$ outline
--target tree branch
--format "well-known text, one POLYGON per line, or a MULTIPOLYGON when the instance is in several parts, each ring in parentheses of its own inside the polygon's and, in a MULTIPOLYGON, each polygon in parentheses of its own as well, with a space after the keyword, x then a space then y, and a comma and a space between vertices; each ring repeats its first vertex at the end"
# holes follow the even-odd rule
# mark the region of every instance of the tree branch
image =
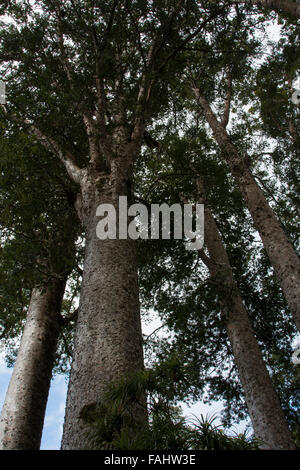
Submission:
POLYGON ((204 253, 203 249, 199 250, 198 251, 198 255, 201 260, 206 266, 210 271, 210 269, 213 263, 211 259, 204 253))
POLYGON ((35 125, 29 124, 29 128, 32 135, 34 135, 43 146, 49 151, 55 154, 61 161, 64 165, 68 174, 72 180, 76 183, 80 185, 82 177, 82 170, 78 167, 72 154, 68 151, 64 152, 55 140, 52 138, 43 134, 35 125))
MULTIPOLYGON (((213 19, 221 13, 224 9, 224 7, 214 12, 205 19, 197 29, 186 37, 179 46, 175 47, 172 51, 166 58, 162 64, 155 68, 155 57, 158 51, 156 48, 159 35, 157 34, 154 38, 148 53, 146 63, 146 70, 142 78, 137 100, 136 111, 136 117, 132 134, 132 141, 136 141, 142 138, 145 128, 145 122, 144 124, 145 115, 151 92, 154 84, 157 78, 172 58, 185 47, 185 45, 198 35, 205 26, 213 19)), ((174 10, 172 10, 169 19, 174 16, 174 10)), ((175 13, 178 9, 176 6, 175 13)), ((160 49, 163 44, 161 44, 159 48, 160 49)), ((182 1, 178 3, 181 5, 182 1)))
POLYGON ((61 58, 62 64, 68 80, 70 84, 73 84, 72 74, 71 69, 66 51, 63 34, 62 32, 60 19, 59 21, 58 19, 57 32, 58 38, 58 42, 61 53, 61 58))
POLYGON ((74 156, 68 151, 64 151, 56 141, 51 137, 44 134, 40 129, 27 119, 20 119, 17 115, 13 113, 9 113, 4 105, 2 105, 2 109, 3 109, 7 117, 18 124, 24 125, 28 128, 29 134, 33 136, 42 144, 44 148, 57 156, 61 161, 70 177, 75 183, 80 185, 82 177, 82 171, 76 164, 74 156))
POLYGON ((142 46, 141 41, 140 33, 139 28, 136 22, 129 5, 129 1, 127 0, 126 1, 126 9, 129 15, 129 17, 133 26, 135 30, 137 35, 137 39, 138 47, 144 66, 145 70, 147 66, 146 60, 142 46))

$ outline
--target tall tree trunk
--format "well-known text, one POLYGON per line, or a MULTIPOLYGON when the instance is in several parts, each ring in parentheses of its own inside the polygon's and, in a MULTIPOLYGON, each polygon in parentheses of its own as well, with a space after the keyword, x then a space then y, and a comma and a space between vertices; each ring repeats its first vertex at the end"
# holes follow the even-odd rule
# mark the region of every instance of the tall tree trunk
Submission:
MULTIPOLYGON (((83 281, 81 290, 73 359, 68 391, 62 446, 63 450, 74 449, 79 450, 92 448, 88 435, 88 425, 83 416, 84 409, 91 409, 97 404, 101 404, 107 385, 143 368, 143 355, 139 303, 136 254, 136 246, 133 240, 122 239, 100 240, 96 234, 96 226, 100 219, 95 215, 98 204, 111 203, 118 211, 118 195, 128 195, 128 176, 121 177, 122 169, 105 176, 88 171, 81 185, 81 217, 86 229, 86 242, 83 281)), ((137 404, 133 410, 137 422, 145 424, 145 409, 137 404)))
MULTIPOLYGON (((214 219, 207 205, 205 205, 205 240, 210 256, 207 265, 219 291, 219 299, 222 315, 231 345, 235 361, 244 393, 246 402, 256 436, 262 443, 261 448, 277 450, 284 449, 296 449, 278 398, 265 365, 246 310, 239 290, 234 278, 228 256, 214 219)), ((203 187, 200 183, 199 192, 203 194, 203 187)))
POLYGON ((232 3, 242 3, 256 5, 263 7, 267 9, 274 10, 278 12, 282 12, 296 18, 300 18, 300 5, 294 1, 288 0, 236 0, 232 3))
POLYGON ((48 284, 45 288, 34 288, 32 292, 25 326, 20 346, 2 411, 0 422, 0 450, 38 450, 40 446, 45 412, 54 362, 58 337, 61 326, 60 312, 66 281, 65 279, 57 279, 48 284))
POLYGON ((269 205, 262 190, 260 189, 244 159, 241 158, 235 146, 231 143, 230 138, 225 129, 220 123, 211 109, 206 99, 200 93, 195 87, 194 91, 204 112, 206 118, 212 130, 216 140, 223 151, 227 162, 244 198, 255 225, 259 233, 271 263, 276 274, 298 330, 300 331, 300 262, 299 258, 287 236, 269 205))

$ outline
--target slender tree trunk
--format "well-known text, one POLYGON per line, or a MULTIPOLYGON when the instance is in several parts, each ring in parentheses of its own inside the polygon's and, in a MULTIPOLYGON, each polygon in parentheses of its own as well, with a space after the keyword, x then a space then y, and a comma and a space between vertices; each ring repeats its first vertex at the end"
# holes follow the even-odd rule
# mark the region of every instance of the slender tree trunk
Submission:
POLYGON ((288 0, 235 0, 234 3, 242 3, 256 5, 261 6, 267 9, 274 10, 279 12, 281 11, 291 16, 296 18, 300 18, 300 5, 294 1, 288 0))
POLYGON ((224 155, 233 175, 235 178, 244 197, 247 206, 262 240, 264 246, 276 274, 298 330, 300 331, 300 262, 299 258, 282 227, 279 223, 273 211, 270 207, 263 192, 259 187, 245 161, 240 156, 236 148, 231 142, 226 130, 221 125, 212 111, 206 99, 200 95, 199 90, 194 89, 195 93, 204 112, 206 118, 214 134, 216 140, 224 152, 224 155))
POLYGON ((3 407, 0 422, 0 450, 38 450, 40 445, 44 418, 58 338, 61 326, 60 317, 61 305, 65 288, 66 280, 56 279, 43 289, 39 288, 33 289, 22 339, 3 407))
POLYGON ((265 365, 246 310, 234 278, 226 250, 213 217, 207 205, 205 211, 205 240, 210 256, 208 266, 212 277, 217 283, 223 320, 224 320, 244 393, 246 402, 256 436, 262 443, 261 448, 279 450, 296 449, 278 398, 265 365))
MULTIPOLYGON (((120 168, 117 172, 112 171, 110 176, 102 177, 92 172, 87 172, 81 187, 81 217, 86 229, 86 241, 84 269, 74 349, 74 354, 70 378, 62 443, 62 449, 66 450, 71 449, 75 450, 90 449, 92 445, 88 437, 88 426, 83 416, 84 410, 93 408, 96 404, 100 404, 107 385, 143 368, 143 354, 140 315, 135 241, 123 239, 101 240, 96 236, 96 226, 100 219, 96 215, 96 209, 99 204, 110 203, 118 210, 118 195, 128 195, 128 180, 126 176, 122 177, 120 168)), ((145 423, 145 409, 137 404, 133 411, 137 422, 145 423)))

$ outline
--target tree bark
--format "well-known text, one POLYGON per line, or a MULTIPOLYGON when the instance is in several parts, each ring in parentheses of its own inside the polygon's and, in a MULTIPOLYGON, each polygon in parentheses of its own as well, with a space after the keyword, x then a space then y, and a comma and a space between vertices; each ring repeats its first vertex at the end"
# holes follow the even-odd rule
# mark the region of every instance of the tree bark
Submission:
POLYGON ((235 0, 234 3, 243 3, 261 6, 267 9, 274 10, 278 12, 282 12, 296 18, 300 18, 300 5, 293 1, 289 0, 235 0))
MULTIPOLYGON (((100 219, 95 216, 98 204, 110 203, 118 210, 118 195, 128 195, 128 177, 122 174, 122 168, 115 169, 113 160, 110 176, 91 171, 87 171, 81 185, 81 197, 80 208, 81 218, 86 229, 86 242, 84 268, 74 349, 74 354, 69 384, 62 444, 62 450, 80 450, 93 448, 88 436, 89 427, 83 416, 84 409, 91 409, 102 402, 107 385, 143 368, 143 355, 137 272, 136 247, 134 240, 116 239, 100 240, 96 234, 96 226, 100 219)), ((137 403, 133 408, 136 421, 145 424, 146 420, 145 408, 137 403)))
POLYGON ((0 422, 0 450, 39 450, 45 413, 55 356, 57 342, 61 326, 60 315, 62 301, 66 283, 66 279, 56 279, 43 288, 33 288, 25 326, 20 346, 2 411, 0 422))
POLYGON ((261 441, 261 449, 286 450, 295 448, 288 425, 280 405, 279 399, 274 389, 264 361, 239 290, 234 278, 228 256, 214 219, 207 205, 205 205, 205 240, 210 256, 208 265, 211 275, 217 286, 222 315, 230 342, 244 393, 246 402, 256 437, 261 441))
POLYGON ((300 332, 300 261, 297 254, 267 201, 263 192, 256 182, 248 166, 245 161, 239 154, 235 146, 231 143, 230 138, 225 129, 220 124, 205 98, 199 94, 199 90, 193 89, 204 112, 206 118, 213 132, 214 136, 224 153, 225 158, 237 183, 244 198, 257 230, 259 233, 273 268, 278 279, 297 328, 300 332))

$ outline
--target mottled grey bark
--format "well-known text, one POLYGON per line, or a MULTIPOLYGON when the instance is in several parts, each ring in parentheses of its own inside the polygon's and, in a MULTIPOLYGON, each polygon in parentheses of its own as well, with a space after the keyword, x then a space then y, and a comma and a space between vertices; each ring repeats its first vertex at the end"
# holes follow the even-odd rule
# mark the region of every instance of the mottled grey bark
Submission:
POLYGON ((45 412, 54 362, 58 336, 61 328, 60 313, 62 300, 66 283, 65 279, 57 279, 48 284, 46 288, 34 288, 32 292, 26 322, 21 340, 20 346, 3 407, 0 422, 0 450, 38 450, 40 445, 45 412))
POLYGON ((224 152, 224 156, 239 187, 257 229, 280 284, 298 330, 300 331, 300 261, 297 254, 267 201, 263 192, 256 182, 245 160, 239 154, 235 146, 231 143, 230 138, 225 129, 220 123, 211 109, 206 99, 200 93, 195 87, 194 91, 204 112, 206 118, 212 130, 216 140, 224 152))
POLYGON ((274 10, 278 12, 282 12, 296 18, 300 18, 300 4, 290 0, 235 0, 234 3, 242 3, 256 5, 261 6, 267 9, 274 10))
MULTIPOLYGON (((139 305, 136 253, 135 241, 129 240, 100 240, 96 235, 96 225, 100 218, 95 215, 98 204, 110 203, 118 208, 118 195, 128 195, 128 178, 126 174, 122 175, 123 167, 114 168, 115 160, 109 175, 90 170, 85 172, 81 185, 81 201, 77 206, 86 229, 86 241, 84 269, 74 349, 74 354, 69 384, 62 445, 63 450, 74 449, 79 450, 92 448, 87 433, 89 427, 83 417, 83 411, 101 402, 106 385, 143 368, 143 355, 139 305)), ((146 417, 144 408, 137 404, 132 409, 137 422, 144 424, 146 417)))
MULTIPOLYGON (((223 320, 225 324, 241 383, 244 391, 245 399, 256 437, 262 442, 261 448, 266 449, 281 450, 296 449, 278 398, 263 360, 262 355, 237 285, 234 278, 226 250, 213 217, 207 205, 205 205, 205 241, 210 256, 207 265, 211 275, 216 284, 223 320)), ((200 195, 203 190, 199 184, 200 195)), ((200 196, 200 203, 204 201, 200 196)))

